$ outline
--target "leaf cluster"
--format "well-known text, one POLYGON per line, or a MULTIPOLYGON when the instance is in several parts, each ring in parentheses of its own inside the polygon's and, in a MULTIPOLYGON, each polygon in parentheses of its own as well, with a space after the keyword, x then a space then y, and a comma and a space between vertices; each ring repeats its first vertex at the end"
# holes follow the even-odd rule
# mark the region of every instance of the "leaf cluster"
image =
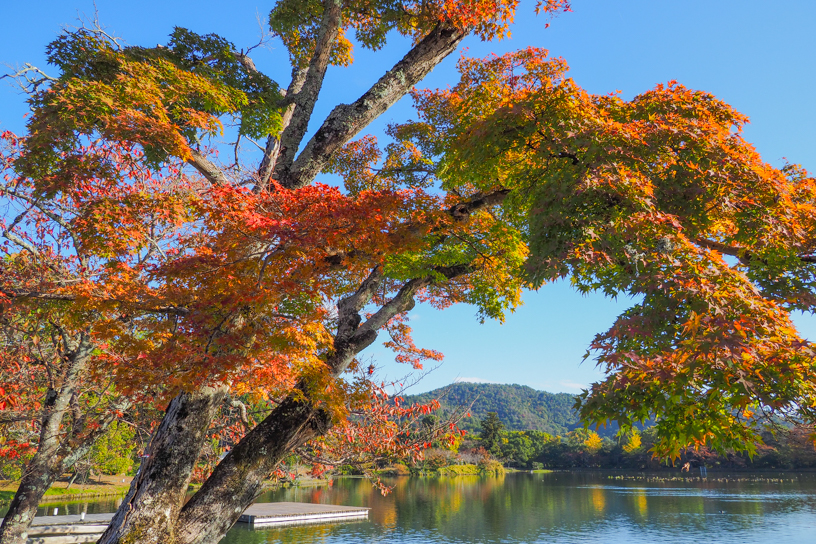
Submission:
POLYGON ((436 173, 449 191, 510 190, 501 214, 530 248, 525 270, 533 285, 568 277, 579 292, 600 291, 610 296, 633 296, 638 302, 592 343, 588 357, 593 355, 610 377, 585 392, 578 404, 583 417, 597 424, 616 419, 624 428, 656 417, 659 437, 653 452, 674 457, 689 443, 753 451, 762 425, 772 425, 775 417, 813 418, 812 407, 816 398, 813 349, 797 333, 790 320, 791 309, 813 311, 813 242, 816 182, 798 167, 777 169, 765 163, 739 133, 747 119, 714 96, 669 82, 626 102, 617 96, 591 96, 566 76, 566 63, 532 48, 499 57, 462 60, 460 84, 448 90, 415 92, 415 100, 426 121, 440 131, 445 148, 436 173))

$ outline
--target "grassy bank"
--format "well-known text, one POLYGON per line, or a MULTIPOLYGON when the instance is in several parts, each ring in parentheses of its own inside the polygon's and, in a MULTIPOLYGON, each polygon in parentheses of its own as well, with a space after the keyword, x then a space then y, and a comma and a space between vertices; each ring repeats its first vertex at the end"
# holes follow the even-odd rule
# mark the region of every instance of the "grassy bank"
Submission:
MULTIPOLYGON (((81 484, 75 484, 68 488, 68 479, 62 479, 56 482, 46 491, 41 502, 62 501, 86 498, 123 495, 127 492, 132 478, 119 476, 103 476, 102 478, 81 484)), ((11 501, 18 487, 19 483, 15 481, 2 481, 0 485, 0 502, 7 502, 11 501)))

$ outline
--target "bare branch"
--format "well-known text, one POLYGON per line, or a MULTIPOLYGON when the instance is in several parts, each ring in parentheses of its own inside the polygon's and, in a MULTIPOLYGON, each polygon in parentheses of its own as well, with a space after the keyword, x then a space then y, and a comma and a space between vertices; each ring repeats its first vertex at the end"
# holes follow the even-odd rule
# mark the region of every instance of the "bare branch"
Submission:
POLYGON ((25 63, 22 68, 17 68, 14 72, 0 76, 0 80, 7 78, 11 79, 25 94, 32 95, 38 92, 42 86, 55 82, 57 79, 48 75, 39 68, 28 63, 25 63))
MULTIPOLYGON (((79 249, 81 246, 71 227, 69 222, 63 217, 57 213, 45 207, 39 200, 28 195, 23 194, 4 186, 3 190, 5 193, 29 203, 31 207, 38 209, 44 215, 59 225, 70 236, 79 260, 83 267, 87 267, 87 259, 82 254, 79 249)), ((7 234, 3 233, 4 237, 7 234)))

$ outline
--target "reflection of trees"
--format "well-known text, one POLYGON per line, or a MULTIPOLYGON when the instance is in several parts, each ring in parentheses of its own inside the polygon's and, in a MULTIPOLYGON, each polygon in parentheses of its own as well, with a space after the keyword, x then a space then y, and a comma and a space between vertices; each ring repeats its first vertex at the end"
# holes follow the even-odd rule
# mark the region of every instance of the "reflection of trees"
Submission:
POLYGON ((371 522, 350 525, 308 526, 255 532, 254 536, 235 529, 222 544, 235 544, 360 541, 394 538, 394 529, 410 533, 434 534, 434 540, 448 540, 452 542, 519 541, 529 542, 555 540, 566 532, 582 533, 608 530, 611 523, 654 533, 656 540, 661 531, 708 534, 718 531, 751 530, 766 516, 816 509, 813 479, 801 482, 774 483, 740 482, 693 482, 629 480, 613 480, 604 475, 584 473, 554 473, 550 474, 510 474, 503 478, 480 477, 398 478, 389 482, 395 489, 385 498, 364 479, 340 479, 331 487, 277 490, 268 494, 265 500, 315 502, 369 506, 371 522))
MULTIPOLYGON (((445 539, 455 543, 485 542, 494 540, 530 542, 560 540, 558 535, 610 530, 610 524, 654 534, 656 542, 665 531, 687 534, 722 534, 726 531, 750 531, 762 525, 765 518, 806 511, 816 513, 816 478, 810 477, 776 482, 734 481, 665 481, 649 478, 618 480, 606 474, 579 473, 516 474, 499 477, 464 476, 431 478, 395 478, 388 482, 394 490, 384 498, 366 479, 346 478, 336 480, 333 486, 290 488, 271 491, 261 497, 260 501, 289 501, 371 507, 370 522, 329 525, 312 525, 278 529, 253 530, 238 524, 221 544, 273 544, 359 542, 396 540, 394 530, 428 535, 428 541, 445 539)), ((44 515, 59 506, 60 514, 111 512, 115 509, 116 496, 99 499, 45 503, 37 514, 44 515)))
POLYGON ((299 544, 306 543, 317 544, 327 542, 338 527, 334 525, 307 525, 274 529, 252 529, 238 523, 230 532, 228 537, 222 541, 231 544, 265 544, 269 543, 284 544, 299 544))

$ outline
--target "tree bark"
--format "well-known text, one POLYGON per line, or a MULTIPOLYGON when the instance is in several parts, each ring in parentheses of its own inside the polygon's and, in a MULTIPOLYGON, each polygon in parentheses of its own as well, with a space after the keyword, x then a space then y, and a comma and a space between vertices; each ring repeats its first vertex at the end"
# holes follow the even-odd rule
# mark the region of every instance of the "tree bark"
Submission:
POLYGON ((26 468, 25 472, 0 528, 0 544, 25 544, 28 536, 27 532, 36 514, 38 505, 44 494, 50 487, 57 476, 56 466, 59 462, 55 459, 56 451, 52 448, 41 448, 26 468))
MULTIPOLYGON (((284 171, 290 167, 298 150, 300 144, 307 131, 309 121, 312 115, 319 93, 322 88, 327 68, 331 58, 331 54, 339 33, 342 17, 342 2, 338 0, 325 0, 324 5, 324 11, 318 36, 315 45, 315 49, 302 82, 294 94, 287 94, 289 99, 293 100, 293 107, 288 117, 280 139, 279 156, 276 158, 274 172, 284 171)), ((293 78, 293 84, 297 85, 297 80, 293 78)))
POLYGON ((294 449, 327 431, 331 425, 329 413, 313 406, 310 400, 291 394, 273 410, 270 415, 254 428, 228 453, 202 487, 184 506, 178 519, 175 544, 188 544, 217 543, 237 520, 244 511, 261 494, 263 481, 270 475, 280 461, 294 449))
POLYGON ((180 394, 171 401, 159 427, 155 432, 136 477, 132 481, 128 492, 107 529, 98 542, 102 544, 171 544, 176 542, 174 529, 197 461, 206 438, 206 433, 225 394, 226 387, 205 387, 195 392, 180 394))

